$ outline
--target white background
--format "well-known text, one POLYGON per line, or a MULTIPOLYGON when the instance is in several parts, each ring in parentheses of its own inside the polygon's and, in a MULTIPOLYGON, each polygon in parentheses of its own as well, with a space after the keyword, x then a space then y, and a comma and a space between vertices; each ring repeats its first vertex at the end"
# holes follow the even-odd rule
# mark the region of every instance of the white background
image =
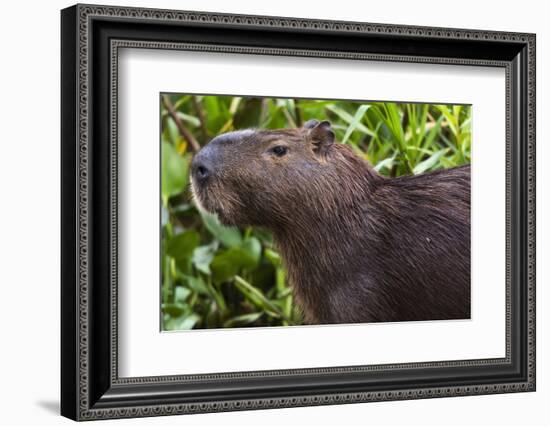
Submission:
MULTIPOLYGON (((48 2, 12 2, 3 4, 1 33, 2 61, 0 84, 0 141, 3 147, 0 159, 2 205, 0 227, 0 318, 2 341, 0 356, 0 388, 2 407, 0 414, 3 424, 69 424, 67 420, 57 416, 59 387, 59 60, 59 10, 70 2, 53 0, 48 2)), ((449 5, 436 1, 359 2, 352 0, 333 2, 282 0, 266 2, 237 0, 141 1, 106 1, 102 3, 228 12, 355 20, 377 22, 537 32, 538 160, 538 223, 537 230, 538 276, 537 309, 538 389, 537 393, 348 405, 149 419, 118 420, 119 424, 139 424, 242 425, 301 424, 314 421, 318 424, 379 424, 466 425, 484 422, 502 425, 547 424, 550 395, 550 375, 548 343, 550 339, 550 294, 547 288, 550 270, 549 229, 548 225, 550 172, 546 164, 550 151, 548 144, 550 132, 545 125, 550 109, 547 77, 550 73, 550 36, 544 2, 538 0, 485 2, 465 0, 449 5)), ((101 424, 117 424, 113 420, 101 424)))
POLYGON ((298 368, 505 357, 505 348, 505 163, 505 74, 502 68, 350 61, 292 57, 277 58, 261 55, 234 55, 215 53, 124 49, 119 55, 119 182, 121 198, 119 204, 119 374, 124 377, 298 368), (434 103, 453 102, 473 105, 472 200, 472 320, 414 322, 221 330, 196 330, 176 333, 159 333, 159 265, 157 261, 159 248, 159 169, 158 122, 159 92, 178 92, 310 97, 321 99, 388 99, 434 103), (218 348, 231 347, 220 357, 218 348))

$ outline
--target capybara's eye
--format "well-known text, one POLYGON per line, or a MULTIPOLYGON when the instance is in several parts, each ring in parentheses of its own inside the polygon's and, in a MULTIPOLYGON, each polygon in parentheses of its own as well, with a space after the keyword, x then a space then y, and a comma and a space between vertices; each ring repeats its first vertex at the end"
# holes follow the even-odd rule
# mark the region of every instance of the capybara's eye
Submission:
POLYGON ((280 145, 278 146, 276 146, 271 149, 271 152, 275 154, 276 156, 281 157, 287 154, 288 150, 288 147, 280 145))

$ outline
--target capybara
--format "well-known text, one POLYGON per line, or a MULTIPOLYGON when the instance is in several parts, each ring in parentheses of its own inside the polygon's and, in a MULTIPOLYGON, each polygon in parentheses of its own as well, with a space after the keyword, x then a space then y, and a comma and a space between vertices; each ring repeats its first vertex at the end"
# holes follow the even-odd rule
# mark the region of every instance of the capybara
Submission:
POLYGON ((390 178, 380 175, 367 161, 355 154, 350 147, 336 142, 329 121, 310 120, 300 128, 273 130, 250 129, 222 134, 214 138, 194 157, 191 168, 193 193, 199 207, 218 216, 221 222, 228 225, 251 225, 263 227, 272 232, 297 303, 308 324, 381 322, 458 319, 470 319, 470 165, 414 175, 390 178))

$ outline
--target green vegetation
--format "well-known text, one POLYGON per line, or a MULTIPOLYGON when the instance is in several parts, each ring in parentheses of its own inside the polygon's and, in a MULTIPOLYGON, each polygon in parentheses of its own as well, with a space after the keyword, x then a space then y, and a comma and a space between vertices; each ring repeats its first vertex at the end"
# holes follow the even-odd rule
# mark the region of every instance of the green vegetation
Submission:
POLYGON ((162 143, 162 257, 162 330, 256 326, 301 325, 301 316, 293 303, 291 290, 288 285, 279 255, 268 232, 250 227, 242 229, 222 226, 214 216, 200 213, 193 204, 189 188, 189 165, 194 153, 216 135, 229 131, 251 127, 272 129, 298 127, 311 118, 331 121, 337 140, 350 146, 384 175, 397 176, 456 166, 470 162, 471 134, 471 106, 447 105, 321 101, 302 99, 245 98, 224 96, 165 95, 161 103, 162 143))

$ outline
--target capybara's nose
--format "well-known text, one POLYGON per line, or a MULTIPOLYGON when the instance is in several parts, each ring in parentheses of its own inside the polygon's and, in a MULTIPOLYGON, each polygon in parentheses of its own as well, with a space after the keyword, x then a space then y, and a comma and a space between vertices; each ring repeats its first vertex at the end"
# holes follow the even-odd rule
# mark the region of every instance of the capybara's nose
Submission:
POLYGON ((192 173, 197 182, 202 183, 208 180, 208 179, 213 173, 212 148, 208 146, 206 146, 197 154, 195 156, 192 163, 191 170, 192 173))
POLYGON ((205 166, 200 164, 196 166, 196 170, 195 173, 198 179, 200 180, 204 180, 208 178, 210 174, 210 170, 205 166))

